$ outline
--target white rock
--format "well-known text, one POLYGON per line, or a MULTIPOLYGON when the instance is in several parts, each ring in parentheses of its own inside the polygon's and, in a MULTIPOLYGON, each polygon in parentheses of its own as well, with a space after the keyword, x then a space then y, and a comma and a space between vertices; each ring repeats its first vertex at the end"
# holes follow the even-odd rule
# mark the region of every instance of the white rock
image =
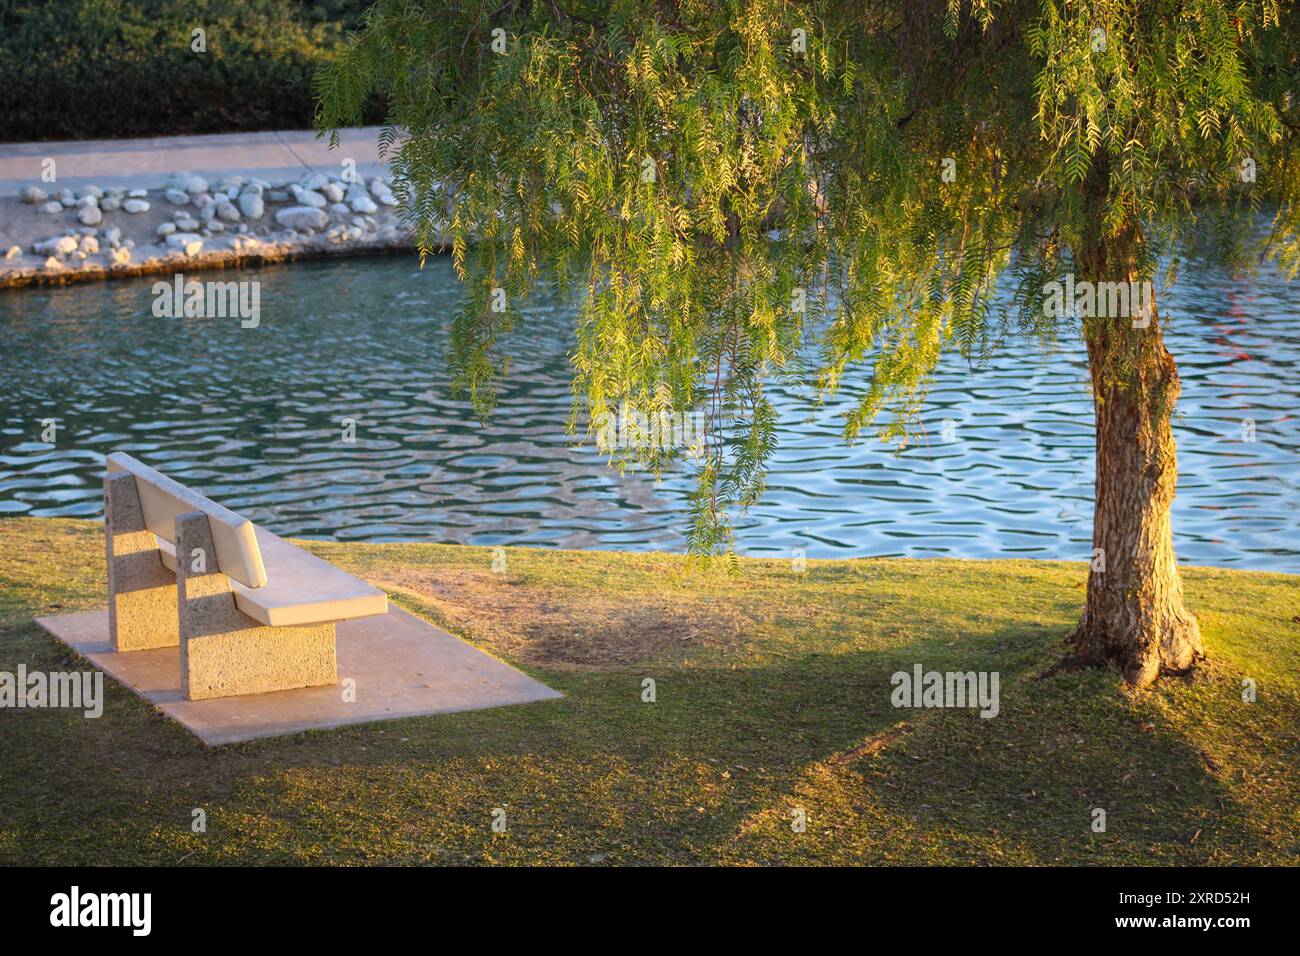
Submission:
POLYGON ((44 269, 51 271, 59 271, 64 268, 64 264, 58 259, 50 255, 44 262, 44 269))
POLYGON ((97 205, 89 204, 84 206, 79 210, 78 217, 79 221, 86 225, 91 226, 99 224, 103 219, 102 212, 97 205))
POLYGON ((201 192, 193 195, 193 201, 197 207, 202 208, 212 204, 216 201, 212 195, 206 192, 201 192))
POLYGON ((64 208, 60 202, 52 201, 39 206, 39 211, 44 214, 52 215, 56 215, 62 212, 64 208))
POLYGON ((99 205, 102 211, 107 212, 114 212, 119 210, 121 206, 121 201, 117 196, 106 196, 100 201, 99 205))
POLYGON ((82 198, 86 198, 91 197, 97 200, 104 195, 103 191, 98 187, 92 184, 93 185, 87 185, 82 191, 82 198))
POLYGON ((192 195, 207 192, 209 188, 207 180, 200 176, 186 173, 173 175, 165 184, 163 189, 173 189, 183 191, 192 195))
POLYGON ((150 204, 142 198, 132 198, 127 200, 123 204, 124 211, 130 214, 137 214, 147 212, 150 208, 150 204))
POLYGON ((147 199, 148 189, 138 188, 129 191, 126 195, 132 199, 147 199))
POLYGON ((186 191, 172 188, 164 191, 164 197, 171 203, 177 205, 187 205, 190 201, 190 196, 186 191))
POLYGON ((204 223, 210 222, 216 215, 216 209, 215 204, 208 204, 201 209, 199 215, 200 220, 204 223))
POLYGON ((330 205, 330 212, 336 215, 347 215, 351 211, 347 205, 341 202, 330 205))
POLYGON ((22 202, 29 204, 36 204, 45 202, 49 195, 43 190, 37 187, 31 186, 26 186, 20 192, 20 197, 22 202))
POLYGON ((322 229, 328 224, 328 217, 322 209, 311 206, 295 206, 278 211, 275 217, 277 223, 281 226, 288 228, 301 230, 322 229))
POLYGON ((216 216, 220 219, 226 222, 238 222, 241 218, 239 210, 229 201, 216 202, 216 216))
POLYGON ((391 191, 385 180, 378 176, 374 176, 367 182, 371 193, 377 198, 383 193, 391 191))
POLYGON ((21 257, 22 253, 22 248, 16 245, 9 248, 6 252, 4 258, 7 260, 12 260, 21 257))
POLYGON ((109 254, 110 261, 114 265, 125 265, 130 263, 132 257, 132 253, 130 249, 124 247, 120 248, 114 248, 109 254))
POLYGON ((291 189, 293 195, 298 204, 302 206, 308 206, 318 208, 322 208, 327 205, 327 201, 324 196, 317 192, 294 185, 291 189))
POLYGON ((165 237, 171 235, 177 231, 177 227, 175 223, 166 221, 159 224, 156 231, 157 235, 165 237))
POLYGON ((105 230, 104 235, 104 239, 110 243, 115 245, 120 242, 121 234, 121 229, 114 227, 105 230))
POLYGON ((391 192, 386 192, 377 197, 381 204, 392 207, 397 205, 397 200, 391 192))
POLYGON ((34 250, 37 254, 51 256, 70 254, 78 248, 78 240, 71 236, 59 236, 34 245, 34 250))
POLYGON ((175 220, 177 229, 184 232, 193 232, 199 229, 201 224, 191 217, 185 216, 175 220))
POLYGON ((351 210, 360 214, 373 214, 378 211, 378 207, 374 201, 367 197, 361 196, 351 201, 351 210))
POLYGON ((190 232, 178 233, 167 236, 166 243, 170 248, 182 251, 185 255, 190 256, 198 254, 203 249, 203 240, 199 235, 190 232))
POLYGON ((329 182, 323 187, 322 191, 327 199, 331 203, 341 203, 344 197, 344 191, 337 183, 329 182))
POLYGON ((79 251, 88 255, 99 252, 100 246, 97 238, 92 236, 84 236, 80 242, 79 247, 79 251))
POLYGON ((317 173, 304 175, 300 181, 301 185, 306 189, 315 191, 323 189, 329 182, 329 178, 325 174, 317 173))
POLYGON ((239 209, 245 218, 260 219, 264 213, 264 204, 260 193, 246 192, 238 198, 239 209))

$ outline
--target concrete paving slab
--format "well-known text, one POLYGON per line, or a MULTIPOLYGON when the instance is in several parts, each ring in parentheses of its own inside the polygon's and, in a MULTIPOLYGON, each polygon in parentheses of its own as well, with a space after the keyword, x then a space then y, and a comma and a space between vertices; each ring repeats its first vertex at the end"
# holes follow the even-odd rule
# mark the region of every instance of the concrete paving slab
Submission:
POLYGON ((473 710, 562 698, 559 693, 463 641, 395 606, 386 614, 338 623, 336 633, 339 678, 356 681, 356 702, 346 703, 339 685, 189 702, 182 696, 178 647, 115 653, 109 644, 107 609, 36 618, 40 626, 100 669, 156 706, 211 746, 327 728, 406 717, 473 710))
POLYGON ((340 130, 340 146, 330 150, 328 139, 317 139, 315 131, 281 131, 159 137, 139 139, 21 143, 0 143, 0 196, 17 195, 23 186, 33 185, 51 193, 66 187, 76 191, 90 183, 105 188, 114 186, 158 189, 174 173, 194 173, 214 181, 232 173, 274 181, 298 180, 306 171, 339 176, 344 158, 353 160, 362 178, 387 173, 378 151, 379 126, 340 130), (53 183, 41 181, 42 163, 45 158, 55 159, 57 178, 53 183))

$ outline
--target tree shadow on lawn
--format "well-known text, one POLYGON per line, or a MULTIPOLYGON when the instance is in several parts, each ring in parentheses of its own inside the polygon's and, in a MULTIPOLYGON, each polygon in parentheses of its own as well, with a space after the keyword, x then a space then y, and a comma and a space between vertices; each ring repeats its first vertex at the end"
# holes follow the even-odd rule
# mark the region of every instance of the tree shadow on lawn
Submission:
MULTIPOLYGON (((945 863, 1198 865, 1293 862, 1300 848, 1294 823, 1278 832, 1272 819, 1258 820, 1259 805, 1238 801, 1230 774, 1209 767, 1200 744, 1153 715, 1148 702, 1130 700, 1118 688, 1117 675, 1096 671, 1038 681, 1024 674, 1004 688, 1001 713, 985 721, 972 712, 925 710, 910 721, 912 731, 877 754, 842 763, 832 759, 809 768, 778 810, 768 808, 743 822, 723 857, 779 863, 945 863), (808 816, 807 835, 795 838, 790 831, 790 808, 800 805, 808 816), (1097 808, 1105 811, 1104 832, 1093 831, 1097 808)), ((1234 684, 1220 681, 1220 690, 1231 696, 1234 684)), ((1285 807, 1276 804, 1270 811, 1284 817, 1285 807)))
MULTIPOLYGON (((1233 812, 1230 788, 1207 769, 1196 745, 1180 735, 1144 728, 1145 714, 1119 691, 1115 676, 1100 672, 1035 681, 1032 676, 1058 652, 1059 638, 1040 629, 1009 627, 889 649, 789 656, 763 665, 653 666, 596 672, 532 670, 567 696, 555 702, 342 728, 209 750, 111 679, 102 720, 53 711, 9 712, 0 742, 0 858, 10 862, 115 863, 714 863, 1204 862, 1216 852, 1269 853, 1247 812, 1233 812), (896 710, 890 703, 890 674, 919 662, 927 669, 1001 671, 1001 712, 991 720, 970 712, 896 710), (876 755, 838 763, 835 759, 902 721, 911 726, 876 755), (1107 809, 1107 833, 1090 832, 1094 806, 1107 809), (656 702, 642 702, 643 677, 656 679, 656 702), (207 833, 192 832, 193 810, 206 811, 207 833), (805 833, 791 828, 795 808, 808 813, 805 833), (490 829, 495 810, 505 813, 506 832, 490 829)), ((0 630, 0 669, 68 667, 73 656, 33 626, 0 630)))

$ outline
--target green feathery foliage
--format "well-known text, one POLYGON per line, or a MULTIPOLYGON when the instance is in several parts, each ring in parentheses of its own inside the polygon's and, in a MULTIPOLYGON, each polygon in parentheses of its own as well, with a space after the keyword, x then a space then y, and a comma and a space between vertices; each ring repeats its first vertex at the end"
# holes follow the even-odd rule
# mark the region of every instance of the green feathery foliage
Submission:
MULTIPOLYGON (((903 442, 943 348, 956 348, 975 361, 1013 328, 1053 336, 1061 320, 1044 317, 1044 284, 1068 271, 1087 244, 1123 238, 1147 277, 1192 255, 1247 269, 1272 256, 1293 274, 1300 265, 1300 177, 1296 177, 1300 81, 1295 4, 1206 0, 809 0, 504 0, 379 0, 342 56, 316 78, 321 130, 353 124, 376 92, 390 105, 384 142, 422 254, 446 243, 469 293, 454 326, 455 379, 484 415, 492 409, 495 379, 508 367, 510 331, 528 294, 543 285, 579 303, 574 365, 575 425, 624 408, 646 417, 699 409, 707 428, 689 539, 700 553, 730 549, 728 512, 756 500, 778 435, 764 384, 771 376, 810 374, 824 396, 855 375, 867 383, 844 428, 850 440, 869 428, 882 440, 903 442)), ((664 468, 675 449, 615 447, 592 425, 598 445, 617 463, 664 468)))

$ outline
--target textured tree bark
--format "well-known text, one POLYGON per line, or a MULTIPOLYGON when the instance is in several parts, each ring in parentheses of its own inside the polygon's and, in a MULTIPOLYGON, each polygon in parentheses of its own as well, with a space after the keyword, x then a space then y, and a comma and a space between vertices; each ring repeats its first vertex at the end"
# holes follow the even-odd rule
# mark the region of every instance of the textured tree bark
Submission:
MULTIPOLYGON (((1172 541, 1171 508, 1177 484, 1177 463, 1170 419, 1182 387, 1176 365, 1165 345, 1154 294, 1141 296, 1142 309, 1136 308, 1130 295, 1128 314, 1105 315, 1099 310, 1084 322, 1096 418, 1096 453, 1093 558, 1082 619, 1069 639, 1070 652, 1063 664, 1115 665, 1133 688, 1147 687, 1163 673, 1184 673, 1204 656, 1199 624, 1186 608, 1172 541)), ((1144 243, 1139 219, 1133 217, 1117 228, 1109 225, 1110 161, 1102 150, 1083 185, 1084 227, 1075 251, 1075 267, 1090 283, 1130 283, 1141 280, 1140 255, 1144 243)))
MULTIPOLYGON (((1094 555, 1083 616, 1070 640, 1072 661, 1081 664, 1114 664, 1135 689, 1147 686, 1163 673, 1185 673, 1204 655, 1198 621, 1185 607, 1172 541, 1170 508, 1176 491, 1177 469, 1171 415, 1181 387, 1174 359, 1166 349, 1153 296, 1146 316, 1090 319, 1084 322, 1096 414, 1096 473, 1093 539, 1094 555)), ((1136 271, 1131 262, 1104 255, 1082 265, 1093 277, 1107 272, 1105 258, 1121 268, 1109 281, 1133 279, 1136 271)))

